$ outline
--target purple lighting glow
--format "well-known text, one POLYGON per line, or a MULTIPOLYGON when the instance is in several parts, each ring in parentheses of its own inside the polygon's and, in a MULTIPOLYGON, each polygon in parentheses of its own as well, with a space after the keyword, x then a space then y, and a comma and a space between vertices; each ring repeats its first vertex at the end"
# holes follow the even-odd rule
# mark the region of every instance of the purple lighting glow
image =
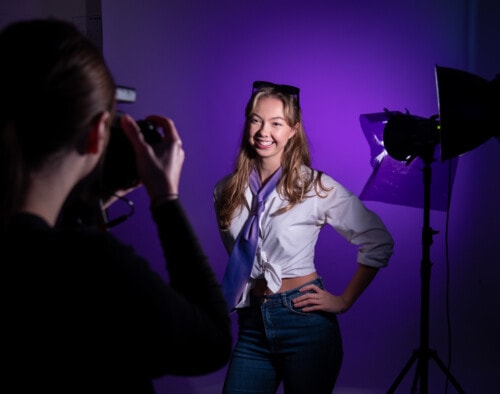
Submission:
MULTIPOLYGON (((360 195, 360 199, 368 201, 376 201, 418 208, 423 208, 424 196, 424 188, 422 176, 423 161, 418 157, 409 163, 396 160, 389 155, 384 147, 383 134, 388 117, 386 112, 360 115, 360 124, 370 147, 370 162, 373 170, 360 195)), ((434 156, 436 160, 432 165, 431 194, 431 209, 443 211, 447 210, 449 200, 458 162, 458 159, 443 163, 439 159, 439 148, 436 146, 434 156)))

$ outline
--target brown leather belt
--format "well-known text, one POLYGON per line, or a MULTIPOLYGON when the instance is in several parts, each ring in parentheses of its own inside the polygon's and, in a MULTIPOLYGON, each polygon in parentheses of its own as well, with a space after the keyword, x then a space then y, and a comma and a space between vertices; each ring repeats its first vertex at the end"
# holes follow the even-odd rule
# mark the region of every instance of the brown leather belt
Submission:
MULTIPOLYGON (((314 280, 318 277, 317 273, 315 272, 304 276, 291 278, 283 278, 281 286, 277 293, 285 292, 299 287, 304 284, 314 280)), ((260 297, 267 295, 274 294, 267 286, 267 280, 263 279, 257 279, 254 286, 251 291, 251 294, 255 296, 260 297)))

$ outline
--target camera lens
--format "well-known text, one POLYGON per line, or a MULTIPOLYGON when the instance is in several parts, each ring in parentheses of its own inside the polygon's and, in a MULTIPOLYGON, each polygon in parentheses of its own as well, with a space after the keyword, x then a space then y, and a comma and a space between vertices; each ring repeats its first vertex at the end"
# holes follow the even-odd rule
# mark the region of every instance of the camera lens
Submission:
MULTIPOLYGON (((116 116, 110 129, 110 139, 105 154, 101 177, 101 189, 104 194, 103 198, 113 195, 116 191, 129 189, 138 185, 140 181, 139 177, 137 173, 135 154, 131 144, 120 125, 120 117, 116 116)), ((162 136, 154 124, 146 120, 138 120, 137 123, 146 142, 151 145, 162 140, 162 136)))

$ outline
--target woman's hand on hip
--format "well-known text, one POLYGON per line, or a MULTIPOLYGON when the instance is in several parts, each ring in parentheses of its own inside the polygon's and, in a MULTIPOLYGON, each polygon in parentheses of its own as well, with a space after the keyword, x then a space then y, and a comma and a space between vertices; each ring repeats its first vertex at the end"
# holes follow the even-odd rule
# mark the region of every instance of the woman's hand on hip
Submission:
POLYGON ((300 288, 300 291, 304 293, 304 294, 297 297, 293 300, 294 307, 301 308, 303 312, 323 311, 338 314, 343 313, 349 308, 346 302, 342 297, 334 295, 314 284, 310 284, 300 288))

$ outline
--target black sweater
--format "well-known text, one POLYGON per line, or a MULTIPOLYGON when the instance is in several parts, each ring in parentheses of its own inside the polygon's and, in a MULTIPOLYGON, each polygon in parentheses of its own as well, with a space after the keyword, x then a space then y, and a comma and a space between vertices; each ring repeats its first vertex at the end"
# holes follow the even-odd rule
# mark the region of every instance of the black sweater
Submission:
POLYGON ((228 360, 232 344, 229 315, 218 282, 179 202, 171 201, 151 210, 164 253, 170 284, 166 283, 131 247, 120 242, 110 233, 91 229, 59 230, 50 227, 39 217, 26 214, 17 214, 8 232, 1 237, 0 246, 3 253, 1 268, 2 307, 1 392, 130 393, 153 392, 152 379, 168 374, 193 376, 212 372, 224 366, 228 360))

